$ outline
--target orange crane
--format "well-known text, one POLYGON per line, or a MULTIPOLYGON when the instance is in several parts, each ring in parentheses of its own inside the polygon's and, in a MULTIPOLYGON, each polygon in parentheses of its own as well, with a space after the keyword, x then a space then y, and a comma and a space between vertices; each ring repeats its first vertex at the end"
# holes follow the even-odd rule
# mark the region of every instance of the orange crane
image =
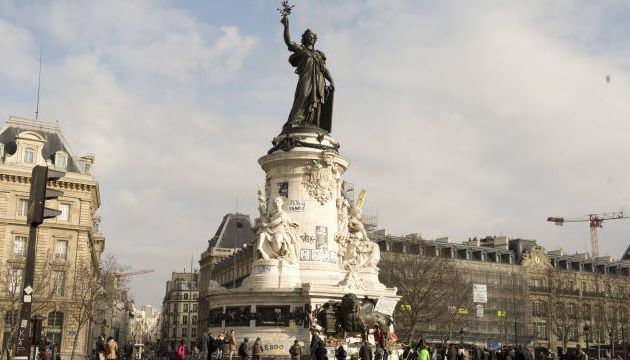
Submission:
POLYGON ((588 216, 584 218, 574 218, 554 217, 548 217, 546 221, 555 223, 555 225, 562 226, 568 222, 589 222, 590 232, 591 234, 592 258, 596 258, 599 257, 599 240, 598 229, 603 227, 603 222, 610 220, 626 219, 630 217, 624 215, 623 211, 614 212, 593 214, 586 215, 588 216))

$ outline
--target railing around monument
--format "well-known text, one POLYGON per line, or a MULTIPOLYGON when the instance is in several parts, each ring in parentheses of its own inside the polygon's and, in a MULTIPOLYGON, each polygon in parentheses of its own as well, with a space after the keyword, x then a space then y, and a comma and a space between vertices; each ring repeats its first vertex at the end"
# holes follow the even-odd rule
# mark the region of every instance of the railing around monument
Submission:
POLYGON ((226 312, 224 316, 225 320, 225 327, 236 326, 250 326, 251 306, 232 306, 230 307, 226 307, 226 312))
POLYGON ((256 326, 282 326, 289 327, 289 316, 290 306, 262 306, 258 305, 256 311, 256 326))

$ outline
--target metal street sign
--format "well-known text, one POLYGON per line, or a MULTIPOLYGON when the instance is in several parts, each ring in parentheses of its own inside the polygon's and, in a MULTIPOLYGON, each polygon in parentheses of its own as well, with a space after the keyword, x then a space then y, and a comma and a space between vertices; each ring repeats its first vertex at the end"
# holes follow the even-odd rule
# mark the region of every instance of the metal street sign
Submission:
POLYGON ((497 311, 497 316, 500 317, 505 317, 507 316, 507 312, 506 311, 498 310, 497 311))
POLYGON ((469 310, 466 308, 461 307, 457 309, 459 314, 466 315, 470 314, 469 313, 469 310))
POLYGON ((33 288, 29 285, 24 288, 24 292, 26 295, 30 295, 33 291, 33 288))

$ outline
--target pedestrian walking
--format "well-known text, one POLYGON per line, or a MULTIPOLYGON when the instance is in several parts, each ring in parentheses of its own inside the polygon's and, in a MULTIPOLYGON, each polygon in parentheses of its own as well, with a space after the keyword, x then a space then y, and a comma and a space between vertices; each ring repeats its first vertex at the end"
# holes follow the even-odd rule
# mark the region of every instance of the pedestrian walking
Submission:
POLYGON ((299 342, 297 339, 293 342, 295 343, 290 347, 289 351, 291 358, 291 360, 297 360, 301 359, 302 353, 302 348, 299 344, 299 342))
POLYGON ((131 340, 128 340, 125 344, 123 348, 124 353, 125 355, 125 359, 128 360, 132 360, 133 352, 134 348, 132 343, 131 340))
POLYGON ((213 356, 215 356, 218 351, 219 347, 218 346, 218 339, 212 335, 212 334, 209 330, 208 333, 208 338, 209 336, 208 345, 208 358, 209 360, 213 358, 213 356))
POLYGON ((373 335, 375 343, 381 345, 381 348, 384 348, 385 344, 385 337, 383 331, 380 327, 379 325, 375 325, 374 328, 373 335))
POLYGON ((251 353, 248 342, 249 342, 249 338, 245 337, 243 342, 240 344, 238 352, 239 355, 241 360, 249 360, 251 356, 251 353))
POLYGON ((422 342, 421 340, 419 348, 421 348, 420 349, 418 353, 418 359, 421 360, 430 360, 430 354, 423 340, 422 342))
POLYGON ((117 343, 116 342, 113 337, 112 338, 111 336, 107 338, 106 347, 105 345, 106 353, 106 359, 109 360, 113 360, 117 359, 118 347, 117 343))
POLYGON ((178 360, 185 360, 186 356, 186 346, 184 340, 181 340, 176 352, 178 360))
POLYGON ((215 340, 216 344, 216 349, 217 347, 216 354, 216 359, 218 360, 222 360, 223 358, 223 349, 224 335, 226 335, 222 332, 220 333, 219 333, 215 340))
POLYGON ((374 354, 374 360, 384 360, 384 350, 381 344, 382 343, 377 342, 376 344, 376 348, 374 354))
POLYGON ((347 356, 347 352, 344 347, 343 345, 339 345, 335 352, 335 358, 338 360, 345 360, 347 356))
POLYGON ((235 331, 231 330, 228 337, 229 360, 234 360, 236 356, 237 345, 235 331))
POLYGON ((101 334, 97 343, 97 349, 99 360, 105 360, 106 348, 106 341, 104 335, 101 334))
POLYGON ((322 340, 322 342, 320 342, 315 350, 315 354, 316 360, 326 360, 327 358, 327 350, 325 346, 325 344, 322 340))
POLYGON ((323 342, 320 336, 319 335, 319 331, 315 328, 311 328, 311 341, 309 349, 309 355, 311 360, 316 360, 316 358, 315 354, 316 350, 319 346, 319 344, 323 342))
POLYGON ((229 358, 230 348, 229 332, 225 332, 222 337, 221 344, 221 358, 219 358, 223 360, 229 358))
POLYGON ((262 360, 263 348, 260 337, 257 337, 252 347, 252 359, 255 360, 262 360))
POLYGON ((359 352, 359 356, 360 360, 373 360, 373 356, 372 349, 370 345, 367 341, 364 341, 362 346, 360 347, 359 352))
POLYGON ((198 360, 208 360, 208 342, 209 340, 208 335, 209 331, 210 330, 206 329, 197 340, 197 342, 199 350, 199 355, 198 360))

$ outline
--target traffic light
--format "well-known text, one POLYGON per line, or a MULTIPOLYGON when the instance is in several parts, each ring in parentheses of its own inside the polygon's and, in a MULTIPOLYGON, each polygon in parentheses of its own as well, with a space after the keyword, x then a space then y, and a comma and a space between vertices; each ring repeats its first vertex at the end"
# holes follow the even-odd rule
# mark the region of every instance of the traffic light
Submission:
POLYGON ((66 173, 48 169, 48 167, 38 165, 33 168, 32 173, 30 193, 29 204, 27 216, 27 222, 31 225, 37 226, 43 223, 44 219, 53 218, 61 214, 60 210, 50 209, 45 207, 45 201, 48 200, 57 198, 63 194, 63 192, 56 190, 47 188, 48 181, 58 179, 64 176, 66 173))

